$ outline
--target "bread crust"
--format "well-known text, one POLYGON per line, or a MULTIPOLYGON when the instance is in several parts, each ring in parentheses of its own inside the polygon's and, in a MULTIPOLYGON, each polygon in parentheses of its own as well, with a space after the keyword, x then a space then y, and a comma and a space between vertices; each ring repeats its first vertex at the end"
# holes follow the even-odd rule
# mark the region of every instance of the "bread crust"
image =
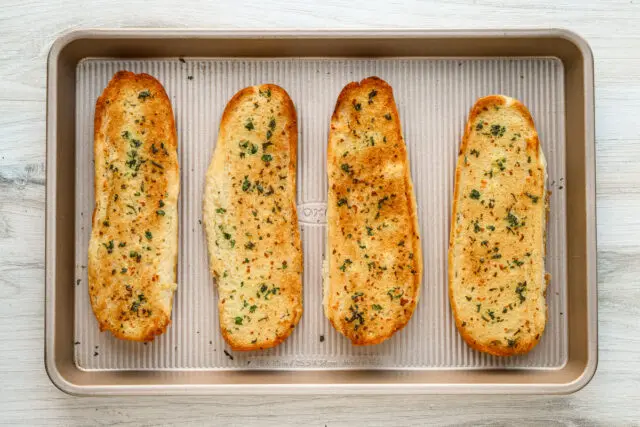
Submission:
POLYGON ((177 154, 177 136, 171 103, 161 83, 148 74, 137 74, 127 71, 119 71, 113 77, 96 102, 94 122, 94 151, 95 173, 94 184, 95 206, 92 217, 92 231, 88 256, 89 293, 92 307, 101 331, 108 330, 117 338, 135 341, 150 341, 165 332, 171 321, 172 302, 176 284, 178 223, 177 216, 177 199, 179 191, 179 168, 177 154), (163 204, 161 216, 156 213, 159 203, 163 204))
POLYGON ((544 257, 546 253, 546 225, 549 207, 546 186, 546 165, 532 116, 526 107, 519 101, 502 95, 491 95, 479 99, 471 109, 460 148, 455 177, 448 262, 449 299, 458 331, 467 344, 475 350, 498 356, 508 356, 527 353, 536 346, 544 331, 547 315, 546 292, 549 276, 544 270, 544 257), (474 233, 468 232, 469 248, 479 240, 481 245, 486 246, 488 256, 464 255, 469 262, 463 266, 482 265, 472 273, 481 275, 469 277, 469 284, 475 284, 470 289, 456 282, 457 275, 466 277, 472 274, 456 267, 456 239, 465 233, 462 220, 457 216, 466 213, 460 208, 461 203, 467 207, 478 202, 484 206, 468 209, 490 210, 475 218, 474 233), (499 199, 495 194, 506 191, 514 199, 512 207, 519 210, 520 224, 506 228, 508 237, 495 237, 493 242, 487 222, 500 223, 500 215, 494 216, 494 210, 501 210, 499 199), (473 184, 474 188, 468 196, 461 193, 463 185, 474 181, 463 175, 493 149, 494 153, 503 150, 505 162, 495 169, 491 166, 490 172, 484 171, 482 178, 473 184), (503 173, 513 176, 522 173, 521 179, 504 183, 504 189, 493 193, 495 206, 490 208, 491 200, 485 206, 484 202, 492 193, 481 189, 490 180, 503 179, 503 173), (512 254, 522 252, 526 256, 522 259, 514 257, 509 260, 487 261, 494 258, 489 249, 494 243, 498 253, 505 249, 512 254), (493 138, 493 145, 483 143, 477 134, 486 129, 493 138), (533 214, 528 227, 534 227, 533 237, 524 227, 525 218, 524 213, 533 214), (477 330, 496 321, 502 322, 495 329, 501 332, 477 330), (461 307, 467 302, 478 306, 477 314, 469 316, 468 308, 461 307), (514 283, 516 292, 522 286, 511 302, 499 295, 513 291, 514 283), (507 239, 519 233, 522 244, 510 245, 507 239), (484 304, 490 304, 494 301, 490 316, 484 317, 484 304), (488 296, 485 286, 493 286, 499 297, 488 296), (505 271, 510 275, 506 286, 502 286, 501 275, 505 271), (497 274, 491 282, 482 276, 483 272, 493 273, 497 274), (500 123, 498 128, 492 128, 492 111, 500 123), (529 295, 528 283, 537 287, 535 295, 529 295), (509 116, 499 111, 513 111, 516 116, 509 116), (521 132, 513 132, 508 120, 521 132))
POLYGON ((402 135, 400 121, 391 86, 378 77, 371 77, 347 84, 339 95, 332 118, 328 146, 328 174, 329 192, 327 212, 328 227, 323 306, 325 313, 333 327, 356 345, 371 345, 381 343, 406 326, 412 315, 419 300, 422 271, 422 256, 416 205, 406 148, 402 135))
POLYGON ((296 206, 297 138, 297 119, 294 104, 285 90, 273 83, 243 88, 230 99, 223 113, 216 148, 207 173, 203 210, 211 273, 216 279, 219 297, 220 329, 223 337, 233 350, 240 351, 260 350, 275 347, 290 336, 302 316, 302 254, 296 206), (253 274, 254 270, 261 271, 260 278, 253 274))

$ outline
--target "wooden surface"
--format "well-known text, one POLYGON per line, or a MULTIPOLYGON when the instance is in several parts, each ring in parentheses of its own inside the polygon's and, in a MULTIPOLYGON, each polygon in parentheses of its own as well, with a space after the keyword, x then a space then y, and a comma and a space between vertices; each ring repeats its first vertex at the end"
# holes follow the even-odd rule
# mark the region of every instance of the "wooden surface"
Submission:
POLYGON ((0 1, 0 280, 2 292, 0 323, 0 423, 65 425, 92 424, 153 425, 157 424, 290 425, 371 425, 478 424, 505 424, 624 425, 640 423, 640 184, 640 136, 637 125, 640 109, 640 8, 638 0, 600 2, 595 0, 495 1, 460 0, 443 2, 408 0, 325 0, 320 2, 258 1, 252 5, 240 0, 182 2, 173 0, 82 1, 78 0, 42 1, 0 1), (479 28, 564 27, 578 32, 588 40, 594 52, 596 77, 599 328, 600 349, 598 371, 589 386, 571 396, 517 396, 293 397, 171 397, 73 398, 58 391, 47 378, 43 363, 45 156, 45 115, 46 57, 52 41, 71 28, 132 26, 157 27, 275 28, 479 28))

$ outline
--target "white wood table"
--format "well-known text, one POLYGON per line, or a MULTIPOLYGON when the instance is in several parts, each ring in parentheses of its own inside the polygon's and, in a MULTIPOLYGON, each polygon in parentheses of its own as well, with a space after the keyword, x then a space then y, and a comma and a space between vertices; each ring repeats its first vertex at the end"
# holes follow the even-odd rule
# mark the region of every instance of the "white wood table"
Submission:
POLYGON ((0 2, 0 279, 2 295, 0 309, 0 423, 66 425, 118 424, 129 425, 183 424, 266 425, 365 425, 492 424, 640 425, 640 184, 640 136, 637 127, 640 104, 640 0, 597 1, 593 0, 495 1, 459 0, 443 2, 410 0, 325 0, 318 3, 278 0, 249 2, 238 0, 184 2, 167 0, 83 1, 4 0, 0 2), (48 380, 43 364, 44 302, 45 115, 46 59, 50 45, 61 33, 78 27, 149 27, 234 28, 537 28, 560 27, 574 30, 587 39, 594 52, 596 77, 599 330, 599 368, 591 384, 570 396, 387 396, 159 397, 77 398, 60 393, 48 380))

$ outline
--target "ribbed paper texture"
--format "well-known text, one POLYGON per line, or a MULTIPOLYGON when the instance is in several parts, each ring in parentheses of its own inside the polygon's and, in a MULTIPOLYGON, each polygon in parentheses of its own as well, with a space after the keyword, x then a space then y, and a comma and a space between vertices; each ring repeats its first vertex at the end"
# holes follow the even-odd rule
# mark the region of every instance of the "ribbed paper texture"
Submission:
POLYGON ((75 360, 80 368, 90 370, 173 369, 276 369, 395 368, 399 369, 492 368, 550 369, 563 367, 567 359, 565 194, 563 190, 565 169, 563 66, 559 60, 552 58, 456 59, 186 59, 171 58, 156 60, 87 59, 77 67, 76 182, 76 231, 75 360), (499 359, 470 350, 456 332, 447 297, 447 253, 455 161, 468 111, 478 97, 498 93, 521 99, 533 114, 548 163, 551 210, 549 219, 547 270, 552 276, 547 294, 548 320, 546 332, 538 346, 529 355, 499 359), (214 148, 221 114, 227 101, 242 87, 269 82, 285 87, 296 105, 299 123, 298 206, 304 253, 304 314, 293 334, 280 347, 262 352, 239 353, 228 350, 219 332, 216 291, 208 272, 204 232, 200 221, 204 175, 214 148), (333 329, 323 314, 321 268, 323 255, 326 190, 326 148, 330 117, 338 95, 345 84, 375 75, 392 84, 406 140, 417 199, 424 258, 421 302, 406 328, 384 343, 373 347, 355 347, 333 329), (105 333, 100 333, 89 303, 86 265, 93 204, 93 119, 95 102, 113 74, 121 69, 152 74, 162 82, 173 104, 178 132, 181 177, 178 285, 173 312, 173 322, 166 334, 147 344, 120 341, 105 333))

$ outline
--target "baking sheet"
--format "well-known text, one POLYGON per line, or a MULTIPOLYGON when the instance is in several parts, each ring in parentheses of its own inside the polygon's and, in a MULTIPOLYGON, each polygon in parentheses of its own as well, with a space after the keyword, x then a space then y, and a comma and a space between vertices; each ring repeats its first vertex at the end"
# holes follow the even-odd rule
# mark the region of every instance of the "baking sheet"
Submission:
POLYGON ((497 368, 560 369, 567 363, 566 278, 566 238, 564 94, 563 65, 557 58, 465 58, 305 59, 173 58, 146 60, 84 59, 76 69, 76 263, 74 355, 75 365, 84 370, 357 369, 470 369, 497 368), (477 97, 498 92, 521 99, 533 114, 548 163, 551 210, 549 220, 546 269, 552 276, 547 293, 548 319, 546 331, 538 346, 528 355, 501 359, 470 350, 457 334, 447 299, 447 250, 455 161, 468 111, 477 97), (233 352, 227 348, 219 332, 216 293, 207 266, 205 239, 200 219, 204 175, 215 144, 220 117, 227 101, 241 87, 268 82, 278 84, 288 91, 297 108, 299 124, 298 208, 304 251, 304 313, 300 323, 289 339, 276 348, 260 352, 233 352), (354 347, 332 328, 322 312, 321 266, 323 257, 326 190, 326 144, 330 118, 338 94, 345 84, 376 74, 393 86, 408 149, 418 208, 424 260, 421 302, 408 326, 380 346, 354 347), (93 203, 93 118, 95 101, 113 74, 121 69, 152 74, 162 82, 172 102, 178 131, 181 178, 178 290, 174 300, 173 323, 166 334, 147 344, 124 342, 99 331, 88 299, 86 261, 93 203))

